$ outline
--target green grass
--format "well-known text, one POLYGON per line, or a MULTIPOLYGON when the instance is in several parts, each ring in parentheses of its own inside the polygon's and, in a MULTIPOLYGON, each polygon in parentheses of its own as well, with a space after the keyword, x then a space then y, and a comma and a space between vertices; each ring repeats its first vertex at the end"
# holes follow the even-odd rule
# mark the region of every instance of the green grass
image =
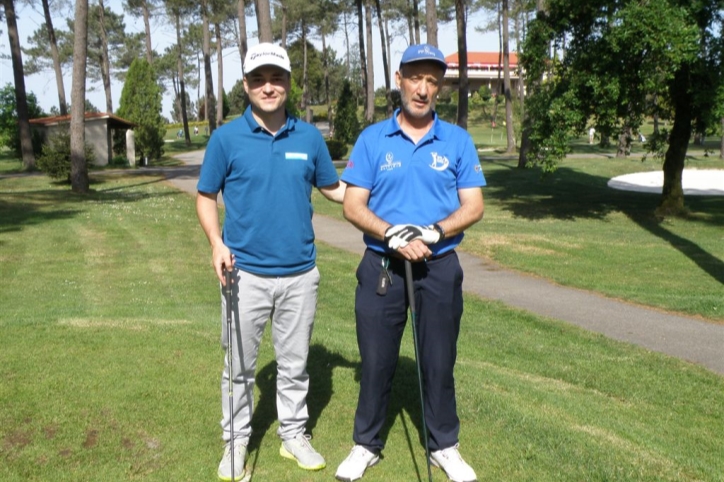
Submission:
MULTIPOLYGON (((659 221, 652 215, 659 200, 659 195, 612 190, 605 185, 610 178, 625 173, 660 170, 660 164, 650 161, 592 158, 564 160, 555 174, 543 178, 537 169, 516 169, 517 161, 490 157, 482 161, 488 185, 484 190, 486 210, 484 219, 467 231, 461 249, 493 260, 507 267, 552 279, 557 283, 599 292, 611 297, 722 322, 724 315, 724 196, 689 197, 685 200, 691 214, 686 218, 676 218, 659 221)), ((325 201, 315 192, 315 209, 320 213, 343 219, 340 210, 325 201)), ((710 158, 691 158, 686 167, 723 169, 724 162, 710 158)))
MULTIPOLYGON (((210 251, 195 216, 193 198, 152 177, 93 174, 92 194, 81 197, 42 176, 0 179, 0 380, 0 481, 171 480, 213 480, 221 452, 219 382, 224 357, 219 346, 219 292, 209 263, 210 251)), ((724 481, 724 379, 702 368, 492 302, 466 297, 456 374, 462 451, 482 480, 519 481, 724 481)), ((254 432, 248 464, 257 480, 292 481, 328 481, 349 450, 360 368, 352 313, 357 256, 320 244, 318 261, 322 277, 317 319, 310 357, 309 425, 316 446, 329 461, 326 470, 308 474, 278 455, 275 415, 273 350, 266 332, 258 366, 254 432)), ((412 342, 408 332, 404 341, 385 436, 384 460, 364 477, 370 481, 426 480, 424 450, 419 442, 419 407, 412 342)), ((435 468, 434 480, 446 480, 435 468)))

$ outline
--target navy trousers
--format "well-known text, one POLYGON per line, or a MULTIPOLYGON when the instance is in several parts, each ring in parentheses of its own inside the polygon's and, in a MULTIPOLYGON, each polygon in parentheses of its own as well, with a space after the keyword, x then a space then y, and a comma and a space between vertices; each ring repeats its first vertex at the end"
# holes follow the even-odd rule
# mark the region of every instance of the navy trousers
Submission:
MULTIPOLYGON (((405 284, 404 260, 389 258, 367 249, 357 270, 358 285, 356 291, 355 307, 357 336, 362 365, 360 391, 355 417, 353 441, 373 451, 379 451, 385 446, 379 435, 386 418, 394 376, 398 361, 401 341, 407 320, 408 300, 405 284), (384 295, 378 294, 378 281, 386 258, 389 263, 387 270, 392 281, 384 295)), ((463 308, 462 288, 463 274, 457 255, 453 252, 435 259, 413 264, 414 295, 418 328, 419 354, 424 383, 424 412, 429 433, 430 450, 442 450, 458 443, 459 423, 456 407, 455 384, 453 372, 457 354, 456 348, 463 308)))

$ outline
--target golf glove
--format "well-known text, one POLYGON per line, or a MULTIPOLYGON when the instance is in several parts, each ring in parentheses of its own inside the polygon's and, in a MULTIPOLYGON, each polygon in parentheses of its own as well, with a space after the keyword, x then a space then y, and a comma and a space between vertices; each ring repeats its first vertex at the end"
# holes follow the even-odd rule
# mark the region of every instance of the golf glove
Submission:
POLYGON ((433 228, 408 224, 406 225, 398 225, 392 226, 385 231, 385 241, 391 249, 395 250, 406 247, 412 241, 416 239, 422 240, 426 245, 433 244, 439 241, 441 236, 439 232, 433 228))

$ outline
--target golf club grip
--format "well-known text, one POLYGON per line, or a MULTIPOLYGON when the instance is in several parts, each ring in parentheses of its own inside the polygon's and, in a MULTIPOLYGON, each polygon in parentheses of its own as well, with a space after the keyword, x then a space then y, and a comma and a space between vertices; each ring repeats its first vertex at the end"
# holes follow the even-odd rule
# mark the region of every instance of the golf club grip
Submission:
POLYGON ((408 298, 410 309, 413 319, 413 324, 416 312, 415 308, 414 291, 412 270, 412 266, 410 261, 406 259, 404 262, 405 268, 405 274, 406 286, 408 298))

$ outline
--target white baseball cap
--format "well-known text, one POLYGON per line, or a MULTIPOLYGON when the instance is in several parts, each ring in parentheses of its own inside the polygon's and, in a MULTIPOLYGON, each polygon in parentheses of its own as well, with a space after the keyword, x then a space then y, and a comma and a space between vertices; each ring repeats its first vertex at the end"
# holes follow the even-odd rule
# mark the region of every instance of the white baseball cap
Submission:
POLYGON ((291 74, 291 67, 289 58, 286 51, 282 48, 276 45, 269 43, 261 43, 250 48, 247 52, 243 67, 244 75, 247 75, 254 70, 262 66, 270 65, 279 67, 291 74))

